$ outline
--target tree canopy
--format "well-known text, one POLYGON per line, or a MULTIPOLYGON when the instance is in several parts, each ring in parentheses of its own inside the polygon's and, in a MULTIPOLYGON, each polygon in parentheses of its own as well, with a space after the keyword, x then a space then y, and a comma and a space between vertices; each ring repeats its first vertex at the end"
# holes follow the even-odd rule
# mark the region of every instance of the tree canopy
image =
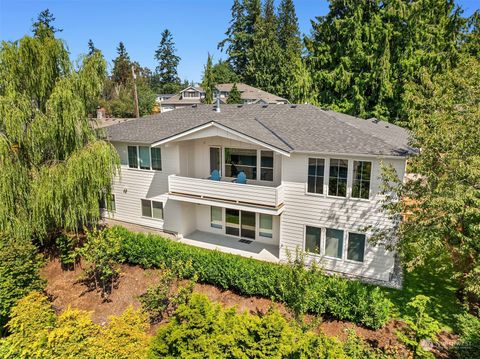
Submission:
POLYGON ((181 58, 176 53, 175 42, 174 44, 172 33, 166 28, 162 33, 160 42, 154 56, 158 63, 158 64, 155 70, 155 80, 154 85, 157 91, 164 93, 174 93, 178 91, 180 84, 180 80, 177 72, 177 68, 181 58))
POLYGON ((241 98, 241 94, 237 87, 237 85, 238 84, 234 83, 227 99, 227 103, 230 104, 239 104, 243 103, 242 99, 241 98))

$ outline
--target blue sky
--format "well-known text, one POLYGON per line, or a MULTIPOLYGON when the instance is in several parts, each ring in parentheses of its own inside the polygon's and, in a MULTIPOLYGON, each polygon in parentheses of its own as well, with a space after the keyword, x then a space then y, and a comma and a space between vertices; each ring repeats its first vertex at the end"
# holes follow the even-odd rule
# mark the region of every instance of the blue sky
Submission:
MULTIPOLYGON (((73 60, 80 54, 86 52, 88 39, 91 38, 109 62, 116 56, 116 47, 120 40, 124 42, 131 58, 143 65, 153 69, 155 65, 153 54, 160 40, 161 33, 166 27, 172 32, 181 61, 178 70, 181 79, 200 81, 208 51, 213 54, 215 60, 226 56, 217 50, 217 43, 223 39, 230 17, 231 0, 95 0, 0 0, 0 39, 11 41, 30 33, 32 21, 44 8, 49 8, 56 18, 56 26, 64 30, 59 35, 67 44, 73 60)), ((310 33, 310 20, 317 16, 326 14, 328 10, 328 0, 295 0, 301 33, 310 33)), ((479 0, 456 0, 465 10, 464 15, 469 15, 479 7, 479 0)))

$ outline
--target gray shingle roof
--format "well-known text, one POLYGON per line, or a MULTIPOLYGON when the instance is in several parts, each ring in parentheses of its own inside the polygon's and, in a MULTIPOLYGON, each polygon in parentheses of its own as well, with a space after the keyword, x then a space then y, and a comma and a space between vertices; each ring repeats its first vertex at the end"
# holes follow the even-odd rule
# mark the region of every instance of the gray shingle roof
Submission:
MULTIPOLYGON (((241 99, 246 100, 262 100, 268 103, 288 102, 286 99, 281 97, 265 91, 251 86, 243 83, 237 83, 237 88, 241 95, 241 99)), ((234 84, 232 83, 227 83, 223 84, 218 84, 214 87, 219 91, 223 91, 230 92, 234 84)))
POLYGON ((409 145, 409 135, 407 130, 386 122, 374 120, 365 120, 332 111, 327 111, 311 105, 298 105, 281 104, 277 105, 222 105, 219 114, 215 110, 215 105, 199 105, 144 117, 140 119, 117 124, 106 128, 108 138, 112 141, 150 144, 163 140, 180 133, 211 122, 217 123, 281 150, 288 152, 297 151, 302 152, 359 154, 405 156, 415 151, 409 145))

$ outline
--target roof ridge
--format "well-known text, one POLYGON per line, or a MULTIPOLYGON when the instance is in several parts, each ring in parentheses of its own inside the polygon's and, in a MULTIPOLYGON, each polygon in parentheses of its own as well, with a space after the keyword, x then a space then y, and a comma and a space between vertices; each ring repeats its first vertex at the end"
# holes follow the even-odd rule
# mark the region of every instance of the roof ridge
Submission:
POLYGON ((276 133, 265 124, 256 117, 254 119, 261 125, 271 133, 278 139, 287 146, 293 151, 294 149, 289 143, 276 133))

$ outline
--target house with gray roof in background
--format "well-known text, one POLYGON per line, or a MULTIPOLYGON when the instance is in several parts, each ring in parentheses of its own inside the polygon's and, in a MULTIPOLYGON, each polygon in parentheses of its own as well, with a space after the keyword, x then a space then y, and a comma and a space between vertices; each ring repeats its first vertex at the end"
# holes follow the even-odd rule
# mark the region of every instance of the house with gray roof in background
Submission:
POLYGON ((381 243, 373 244, 368 241, 374 230, 389 230, 395 224, 381 209, 380 172, 382 163, 393 166, 400 178, 405 178, 406 158, 415 151, 409 145, 409 135, 406 130, 392 124, 376 120, 366 120, 308 105, 275 104, 227 105, 197 105, 116 124, 105 128, 107 136, 121 157, 121 174, 113 179, 113 196, 103 215, 112 219, 174 233, 179 241, 192 245, 273 262, 284 262, 298 250, 304 253, 308 264, 315 262, 328 272, 358 277, 390 285, 396 281, 396 255, 381 243))
MULTIPOLYGON (((193 105, 201 104, 205 96, 205 92, 203 88, 199 86, 190 86, 182 90, 181 90, 179 94, 174 95, 160 102, 161 112, 165 112, 184 107, 190 107, 193 105)), ((241 98, 244 104, 253 104, 257 103, 264 104, 284 104, 288 103, 288 100, 254 87, 241 83, 237 83, 237 88, 240 93, 241 98)), ((214 92, 214 97, 219 98, 221 103, 225 104, 226 103, 231 90, 234 84, 232 83, 228 83, 226 84, 216 84, 214 92)))

